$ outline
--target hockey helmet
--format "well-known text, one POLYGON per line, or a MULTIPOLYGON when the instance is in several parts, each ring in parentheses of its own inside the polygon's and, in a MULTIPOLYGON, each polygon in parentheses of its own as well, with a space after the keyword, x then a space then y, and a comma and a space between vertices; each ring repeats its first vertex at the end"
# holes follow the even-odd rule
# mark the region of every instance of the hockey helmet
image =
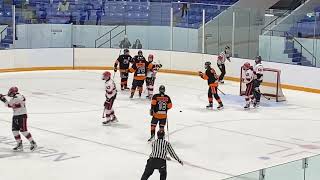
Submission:
POLYGON ((230 50, 230 48, 231 47, 227 46, 226 45, 225 50, 230 50))
POLYGON ((205 69, 209 69, 207 68, 211 67, 211 62, 207 61, 206 63, 205 61, 205 69))
POLYGON ((255 59, 255 63, 257 64, 261 63, 262 59, 261 56, 257 56, 255 59))
POLYGON ((125 48, 124 50, 124 54, 125 54, 129 53, 129 49, 125 48))
POLYGON ((15 96, 18 92, 18 88, 16 87, 11 87, 9 90, 7 95, 10 97, 11 97, 15 96))
POLYGON ((138 53, 138 55, 142 56, 143 54, 142 50, 139 50, 138 53))
POLYGON ((165 92, 165 86, 163 85, 162 84, 159 88, 159 92, 162 94, 166 93, 165 92))
POLYGON ((151 54, 149 54, 148 59, 149 62, 152 62, 154 58, 155 57, 151 54))
POLYGON ((109 80, 111 76, 111 73, 109 71, 105 71, 102 76, 102 80, 109 80))
POLYGON ((164 130, 162 130, 160 129, 157 133, 158 140, 159 139, 163 139, 165 135, 165 134, 164 130))
POLYGON ((244 70, 250 69, 251 66, 249 62, 245 62, 243 65, 243 69, 246 69, 244 70))

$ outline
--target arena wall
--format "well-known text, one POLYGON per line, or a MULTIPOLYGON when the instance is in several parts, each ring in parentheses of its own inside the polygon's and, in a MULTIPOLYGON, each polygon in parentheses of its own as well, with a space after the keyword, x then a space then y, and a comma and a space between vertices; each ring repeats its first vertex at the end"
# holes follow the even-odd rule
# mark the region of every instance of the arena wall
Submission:
MULTIPOLYGON (((78 48, 74 49, 70 48, 54 48, 50 49, 30 49, 4 50, 0 51, 0 72, 26 71, 41 70, 58 70, 81 69, 111 69, 116 58, 120 54, 120 49, 106 49, 84 48, 78 48)), ((204 54, 180 52, 146 50, 142 50, 146 56, 150 53, 154 54, 155 60, 163 65, 163 72, 170 73, 192 75, 196 75, 198 71, 203 70, 205 61, 211 61, 215 69, 217 69, 215 61, 217 56, 204 54)), ((281 69, 281 83, 283 88, 311 92, 316 93, 320 93, 320 68, 307 67, 294 65, 268 62, 264 62, 264 67, 271 68, 281 69)), ((236 58, 232 58, 232 63, 227 62, 227 80, 239 81, 240 68, 243 63, 248 61, 252 63, 254 62, 251 60, 236 58)), ((136 50, 131 50, 131 54, 136 54, 136 50)))

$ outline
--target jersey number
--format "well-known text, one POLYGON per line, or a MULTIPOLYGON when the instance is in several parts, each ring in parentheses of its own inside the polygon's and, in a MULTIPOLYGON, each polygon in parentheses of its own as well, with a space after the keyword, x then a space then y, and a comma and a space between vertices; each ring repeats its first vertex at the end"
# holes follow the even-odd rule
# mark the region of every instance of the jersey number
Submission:
POLYGON ((159 101, 158 104, 158 110, 161 111, 166 111, 167 109, 167 103, 162 101, 159 101))

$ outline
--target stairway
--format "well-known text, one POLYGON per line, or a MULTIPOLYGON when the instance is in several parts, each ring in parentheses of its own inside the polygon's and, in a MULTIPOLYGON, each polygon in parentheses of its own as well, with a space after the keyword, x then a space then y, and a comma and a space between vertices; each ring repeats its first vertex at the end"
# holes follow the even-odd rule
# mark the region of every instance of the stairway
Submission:
POLYGON ((292 59, 292 61, 294 64, 306 66, 313 66, 312 62, 309 61, 306 57, 302 55, 302 52, 299 52, 297 48, 295 48, 295 44, 293 38, 289 36, 286 37, 285 48, 284 53, 288 55, 288 58, 292 59))
POLYGON ((10 47, 13 43, 13 29, 12 27, 8 27, 3 31, 6 31, 6 33, 2 32, 5 34, 6 34, 2 40, 1 38, 0 45, 0 49, 3 49, 10 48, 10 47))

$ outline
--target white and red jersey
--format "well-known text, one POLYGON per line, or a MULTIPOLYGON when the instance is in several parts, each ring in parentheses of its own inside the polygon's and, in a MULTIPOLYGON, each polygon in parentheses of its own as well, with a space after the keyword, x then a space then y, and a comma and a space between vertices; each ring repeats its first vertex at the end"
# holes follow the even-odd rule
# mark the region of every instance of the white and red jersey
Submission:
POLYGON ((244 71, 243 82, 247 84, 252 82, 254 78, 254 73, 252 69, 250 68, 244 71))
POLYGON ((262 64, 260 63, 255 65, 253 70, 255 75, 255 79, 262 81, 263 79, 263 69, 264 69, 262 64))
POLYGON ((157 73, 159 70, 159 65, 155 63, 152 62, 151 64, 153 65, 152 69, 148 69, 147 73, 147 77, 150 78, 155 78, 157 73))
POLYGON ((18 93, 19 94, 17 94, 8 101, 5 102, 5 105, 8 107, 13 109, 13 115, 15 116, 27 114, 26 106, 25 101, 26 103, 26 100, 24 96, 18 93))
POLYGON ((226 59, 227 60, 230 61, 231 54, 225 51, 221 52, 219 56, 220 56, 223 58, 221 59, 218 58, 217 63, 218 65, 225 64, 226 59))
POLYGON ((104 95, 108 98, 110 98, 116 95, 117 91, 116 86, 113 80, 111 79, 109 79, 109 80, 105 82, 105 88, 106 94, 104 95))

